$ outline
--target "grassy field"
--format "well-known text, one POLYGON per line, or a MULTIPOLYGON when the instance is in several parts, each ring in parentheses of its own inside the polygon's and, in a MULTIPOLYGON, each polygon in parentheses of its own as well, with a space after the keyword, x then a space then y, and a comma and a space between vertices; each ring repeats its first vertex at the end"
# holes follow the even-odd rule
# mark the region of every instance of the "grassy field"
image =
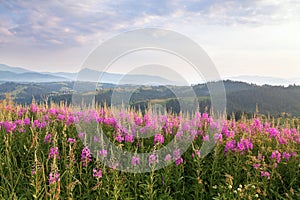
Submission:
POLYGON ((0 105, 0 199, 7 199, 300 199, 300 120, 296 118, 284 119, 268 119, 264 117, 256 116, 251 120, 243 118, 239 121, 229 120, 223 121, 221 126, 217 125, 211 117, 205 113, 195 113, 192 117, 176 116, 165 113, 154 117, 149 111, 144 114, 131 110, 122 110, 116 111, 109 108, 100 108, 84 113, 63 105, 38 105, 34 103, 26 107, 17 104, 5 99, 0 105), (95 134, 89 135, 89 131, 79 130, 78 125, 82 120, 87 123, 94 122, 118 149, 137 153, 134 157, 127 160, 127 164, 138 172, 142 163, 138 153, 151 152, 147 165, 153 167, 163 161, 170 164, 160 169, 143 173, 131 173, 118 170, 121 164, 119 155, 112 155, 111 150, 102 144, 104 138, 97 138, 95 134), (192 135, 193 141, 187 151, 182 152, 179 146, 163 157, 155 153, 173 140, 178 141, 183 140, 192 135), (204 157, 201 147, 206 141, 215 144, 211 151, 204 157), (153 131, 153 136, 146 138, 139 138, 135 136, 153 131), (91 143, 100 145, 98 149, 91 149, 91 143), (102 162, 104 158, 112 162, 109 166, 102 162), (212 129, 217 130, 215 135, 210 134, 212 129))

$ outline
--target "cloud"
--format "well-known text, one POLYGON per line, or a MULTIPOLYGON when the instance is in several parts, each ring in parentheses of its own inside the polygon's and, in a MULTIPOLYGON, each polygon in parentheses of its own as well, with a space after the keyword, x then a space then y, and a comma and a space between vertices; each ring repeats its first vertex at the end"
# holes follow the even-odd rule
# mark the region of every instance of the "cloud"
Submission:
POLYGON ((0 41, 0 45, 7 43, 12 43, 37 46, 67 48, 73 46, 92 44, 102 36, 108 33, 117 32, 147 26, 156 26, 176 28, 179 29, 182 24, 201 25, 260 25, 274 23, 279 23, 285 20, 299 20, 299 9, 300 4, 296 1, 273 1, 269 0, 263 1, 254 1, 250 0, 240 1, 223 1, 219 0, 213 1, 208 0, 198 1, 163 1, 159 0, 145 1, 123 0, 125 1, 99 1, 89 0, 84 3, 78 3, 72 0, 62 1, 27 1, 13 0, 0 3, 0 41))

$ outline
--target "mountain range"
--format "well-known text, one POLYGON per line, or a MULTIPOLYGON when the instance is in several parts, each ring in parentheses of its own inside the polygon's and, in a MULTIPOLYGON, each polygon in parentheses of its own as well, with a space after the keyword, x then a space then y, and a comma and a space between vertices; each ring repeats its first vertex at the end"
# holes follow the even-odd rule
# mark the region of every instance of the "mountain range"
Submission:
POLYGON ((82 69, 79 73, 59 72, 37 72, 18 67, 12 67, 4 64, 0 64, 0 81, 3 82, 57 82, 74 81, 78 80, 83 81, 89 81, 94 80, 96 83, 99 79, 99 76, 102 83, 119 84, 129 84, 152 85, 184 85, 184 83, 174 81, 158 76, 147 75, 135 74, 131 74, 127 75, 115 73, 102 72, 86 68, 82 69))
MULTIPOLYGON (((115 73, 101 72, 86 68, 81 70, 79 73, 63 72, 38 72, 25 69, 20 67, 16 67, 10 66, 4 64, 0 64, 0 81, 3 82, 59 82, 74 81, 79 80, 84 81, 97 80, 101 76, 101 83, 120 84, 130 84, 151 85, 187 85, 184 83, 174 81, 158 76, 145 75, 137 74, 133 74, 127 75, 115 73)), ((300 78, 282 78, 266 76, 255 76, 244 75, 240 76, 235 76, 224 78, 224 80, 240 81, 252 84, 261 85, 283 86, 294 85, 300 85, 300 78)))

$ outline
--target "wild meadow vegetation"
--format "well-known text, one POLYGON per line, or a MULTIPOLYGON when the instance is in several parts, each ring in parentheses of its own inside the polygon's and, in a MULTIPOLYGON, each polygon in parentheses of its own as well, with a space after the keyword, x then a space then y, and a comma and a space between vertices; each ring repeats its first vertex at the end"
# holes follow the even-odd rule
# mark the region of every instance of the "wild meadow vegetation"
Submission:
MULTIPOLYGON (((197 112, 190 116, 173 115, 169 113, 163 113, 159 116, 153 117, 150 111, 143 114, 139 111, 129 110, 120 110, 116 116, 113 108, 103 107, 84 113, 79 113, 74 108, 55 104, 45 105, 33 103, 28 106, 15 105, 11 100, 7 99, 0 103, 0 199, 7 199, 300 199, 300 120, 296 118, 278 119, 257 115, 250 119, 243 118, 237 122, 233 118, 222 122, 222 126, 218 126, 211 116, 206 113, 197 112), (93 121, 102 129, 104 133, 117 148, 137 153, 146 152, 154 152, 149 156, 147 164, 151 167, 159 164, 163 160, 171 164, 158 170, 144 173, 132 173, 118 170, 118 159, 114 159, 109 149, 102 145, 96 152, 90 149, 90 140, 101 143, 102 139, 94 135, 90 139, 87 132, 80 130, 77 126, 82 116, 85 122, 93 121), (173 140, 178 141, 187 136, 193 136, 193 142, 185 152, 181 151, 180 146, 161 159, 155 152, 173 140), (202 156, 201 145, 207 141, 212 141, 216 144, 206 156, 202 156), (146 138, 139 138, 135 137, 150 131, 155 131, 152 137, 146 138), (113 165, 106 165, 101 161, 109 156, 113 165), (218 131, 213 136, 210 132, 211 128, 218 131)), ((137 154, 128 161, 128 165, 134 167, 138 170, 142 162, 137 154)))

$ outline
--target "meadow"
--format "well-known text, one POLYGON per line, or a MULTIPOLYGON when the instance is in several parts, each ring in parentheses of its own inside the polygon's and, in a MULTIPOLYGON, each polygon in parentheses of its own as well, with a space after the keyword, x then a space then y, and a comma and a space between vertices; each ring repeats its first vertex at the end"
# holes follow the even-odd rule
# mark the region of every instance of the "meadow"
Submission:
POLYGON ((27 106, 18 105, 8 99, 1 101, 0 108, 0 199, 7 199, 300 199, 300 118, 272 118, 257 114, 250 119, 243 117, 238 122, 233 119, 223 121, 219 127, 209 114, 197 112, 190 116, 173 115, 167 112, 154 117, 150 111, 145 113, 129 109, 116 112, 113 108, 103 107, 96 108, 86 113, 78 112, 73 108, 62 105, 51 104, 49 105, 33 103, 27 106), (118 149, 137 153, 132 158, 126 161, 129 167, 136 169, 136 173, 126 172, 118 169, 122 155, 112 155, 108 146, 103 145, 103 139, 94 134, 90 135, 84 130, 80 131, 79 124, 82 120, 87 123, 93 121, 118 149), (179 146, 161 158, 155 153, 172 141, 179 141, 191 135, 193 139, 192 143, 184 153, 179 146), (148 159, 147 166, 151 168, 163 161, 170 163, 159 170, 138 173, 143 160, 137 155, 144 152, 153 152, 148 159), (200 147, 206 142, 214 142, 213 148, 205 156, 200 147), (135 137, 152 131, 153 136, 146 138, 135 137), (100 144, 91 150, 90 144, 100 144), (112 163, 108 164, 103 162, 104 158, 112 163), (212 135, 210 130, 218 130, 212 135))

